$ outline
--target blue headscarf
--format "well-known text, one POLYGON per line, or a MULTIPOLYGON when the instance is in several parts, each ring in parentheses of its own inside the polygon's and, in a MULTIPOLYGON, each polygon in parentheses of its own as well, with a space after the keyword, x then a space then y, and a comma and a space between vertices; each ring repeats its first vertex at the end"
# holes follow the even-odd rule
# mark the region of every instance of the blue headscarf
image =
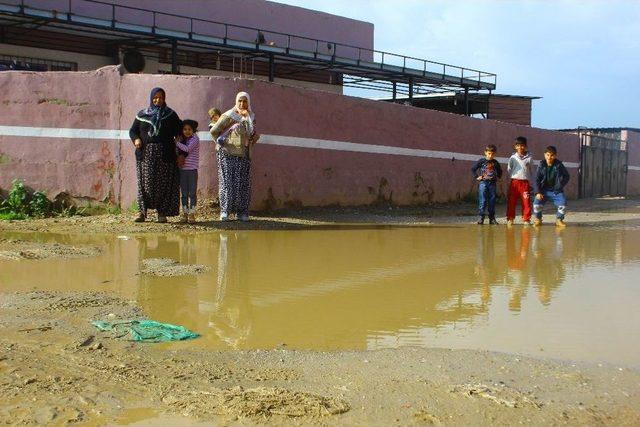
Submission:
POLYGON ((153 98, 159 91, 166 95, 165 91, 161 87, 156 87, 151 90, 149 101, 149 107, 140 111, 137 116, 137 119, 149 123, 152 128, 149 132, 149 136, 158 136, 161 126, 161 121, 173 114, 175 113, 171 108, 167 106, 166 102, 159 106, 153 105, 153 98))

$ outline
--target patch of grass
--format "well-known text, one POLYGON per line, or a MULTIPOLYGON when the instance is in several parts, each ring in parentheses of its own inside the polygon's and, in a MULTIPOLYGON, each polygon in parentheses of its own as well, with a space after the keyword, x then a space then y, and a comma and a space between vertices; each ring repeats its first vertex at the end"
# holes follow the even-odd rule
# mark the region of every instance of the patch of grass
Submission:
POLYGON ((16 179, 12 181, 12 187, 6 199, 0 202, 0 219, 5 220, 13 220, 33 218, 41 218, 55 216, 68 217, 78 215, 84 215, 86 210, 65 202, 55 204, 49 200, 44 192, 40 191, 36 191, 30 194, 22 180, 16 179))
POLYGON ((0 220, 23 220, 27 218, 25 215, 12 212, 0 212, 0 220))
POLYGON ((117 215, 122 213, 122 210, 119 205, 108 204, 105 210, 107 212, 105 213, 117 215))
POLYGON ((136 200, 129 206, 128 211, 132 213, 136 213, 139 212, 139 206, 137 200, 136 200))
POLYGON ((55 216, 59 217, 63 217, 84 216, 87 212, 87 207, 79 208, 74 205, 67 205, 66 203, 62 203, 61 207, 55 212, 55 216))

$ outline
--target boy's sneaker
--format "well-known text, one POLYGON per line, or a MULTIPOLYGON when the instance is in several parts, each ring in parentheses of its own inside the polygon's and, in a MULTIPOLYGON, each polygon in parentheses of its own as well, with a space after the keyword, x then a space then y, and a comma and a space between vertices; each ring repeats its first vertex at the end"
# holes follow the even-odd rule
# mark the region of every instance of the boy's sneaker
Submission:
POLYGON ((556 222, 556 226, 559 227, 566 227, 566 223, 561 219, 557 219, 556 222))
POLYGON ((508 227, 512 227, 513 225, 513 220, 509 219, 507 221, 507 225, 508 227))
POLYGON ((179 222, 182 223, 187 223, 188 221, 188 214, 185 212, 183 212, 180 217, 179 222))
POLYGON ((485 220, 484 216, 480 216, 477 222, 478 225, 483 225, 484 223, 484 218, 485 220))
POLYGON ((229 215, 226 213, 221 213, 220 216, 220 221, 229 221, 229 215))
POLYGON ((193 213, 189 213, 191 214, 188 214, 187 220, 189 224, 194 224, 196 221, 195 214, 193 213))
POLYGON ((542 224, 542 219, 537 218, 533 220, 535 221, 534 222, 533 225, 536 226, 541 226, 542 224))
POLYGON ((496 219, 494 218, 490 218, 489 220, 489 224, 492 225, 498 225, 498 223, 496 219))

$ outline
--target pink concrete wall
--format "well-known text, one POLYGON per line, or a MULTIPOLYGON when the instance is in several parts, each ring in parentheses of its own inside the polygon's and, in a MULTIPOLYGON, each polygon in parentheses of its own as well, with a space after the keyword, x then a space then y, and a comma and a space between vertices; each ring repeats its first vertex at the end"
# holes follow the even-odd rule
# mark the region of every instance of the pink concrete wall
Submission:
MULTIPOLYGON (((156 85, 166 89, 168 103, 183 118, 197 119, 206 130, 208 108, 216 106, 224 110, 232 106, 236 91, 245 90, 251 94, 259 132, 266 134, 474 154, 481 157, 485 144, 496 143, 499 157, 509 157, 514 136, 525 135, 536 158, 541 158, 545 145, 557 145, 561 160, 578 163, 578 139, 575 135, 421 109, 290 87, 258 81, 199 76, 145 75, 119 75, 114 66, 93 72, 71 73, 42 73, 10 72, 0 73, 0 97, 3 107, 0 125, 105 129, 128 129, 136 112, 147 104, 149 90, 156 85)), ((360 205, 383 201, 401 205, 454 200, 476 190, 470 174, 471 161, 337 151, 258 144, 253 161, 253 209, 278 208, 287 206, 360 205)), ((70 140, 46 138, 0 137, 0 152, 10 159, 0 163, 0 187, 7 188, 13 178, 24 178, 31 187, 47 190, 51 197, 61 190, 77 196, 101 200, 111 198, 126 207, 135 199, 136 191, 133 151, 130 141, 70 140)), ((217 177, 212 144, 205 142, 202 149, 199 189, 201 195, 211 197, 217 193, 217 177)), ((577 193, 577 169, 573 168, 568 193, 573 198, 577 193)))
MULTIPOLYGON (((103 0, 104 2, 143 9, 254 28, 264 30, 266 40, 275 42, 279 46, 286 46, 287 40, 275 34, 270 34, 269 31, 302 36, 370 49, 374 46, 374 28, 373 24, 303 8, 261 0, 191 0, 187 1, 163 0, 138 0, 134 2, 127 0, 103 0)), ((79 15, 111 20, 111 6, 92 3, 81 0, 72 0, 72 10, 79 15)), ((115 14, 118 22, 152 26, 153 20, 152 14, 122 8, 115 14)), ((157 27, 189 32, 190 28, 188 20, 158 15, 156 21, 157 27)), ((68 0, 25 0, 25 4, 42 9, 68 11, 68 0)), ((204 23, 196 23, 193 29, 195 33, 221 37, 225 34, 223 27, 204 23)), ((256 39, 256 33, 235 29, 228 34, 229 38, 251 41, 256 39)), ((293 40, 292 47, 308 50, 315 50, 315 43, 301 40, 293 40)), ((344 57, 357 58, 357 51, 350 49, 342 49, 336 53, 344 57)), ((322 51, 327 51, 326 44, 320 46, 322 51)), ((18 0, 7 1, 16 4, 18 0)), ((367 55, 363 55, 362 59, 368 59, 367 55)))
MULTIPOLYGON (((640 167, 640 132, 636 132, 631 130, 623 130, 622 139, 627 141, 628 159, 628 165, 631 166, 640 167)), ((631 169, 632 170, 628 170, 627 181, 627 195, 640 195, 640 171, 631 169)))
MULTIPOLYGON (((119 95, 120 75, 112 68, 88 72, 67 73, 63 72, 38 73, 34 72, 0 72, 0 99, 2 107, 0 125, 70 128, 119 129, 119 95)), ((0 188, 7 190, 14 178, 19 178, 35 189, 45 189, 50 197, 66 192, 77 197, 114 202, 119 200, 117 181, 120 147, 120 142, 112 139, 86 141, 79 139, 9 137, 0 135, 0 188)))

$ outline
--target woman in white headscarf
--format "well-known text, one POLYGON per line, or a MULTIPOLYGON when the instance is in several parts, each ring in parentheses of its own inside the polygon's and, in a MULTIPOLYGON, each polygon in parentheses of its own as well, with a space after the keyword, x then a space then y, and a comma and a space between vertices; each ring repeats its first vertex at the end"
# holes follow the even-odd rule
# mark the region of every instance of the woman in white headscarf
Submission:
POLYGON ((245 92, 239 92, 236 96, 236 102, 234 107, 223 114, 211 129, 211 134, 216 142, 218 165, 220 211, 220 220, 227 221, 232 213, 236 213, 239 220, 244 221, 249 221, 249 210, 251 187, 250 173, 252 149, 259 137, 255 130, 255 116, 251 108, 251 103, 249 94, 245 92))

